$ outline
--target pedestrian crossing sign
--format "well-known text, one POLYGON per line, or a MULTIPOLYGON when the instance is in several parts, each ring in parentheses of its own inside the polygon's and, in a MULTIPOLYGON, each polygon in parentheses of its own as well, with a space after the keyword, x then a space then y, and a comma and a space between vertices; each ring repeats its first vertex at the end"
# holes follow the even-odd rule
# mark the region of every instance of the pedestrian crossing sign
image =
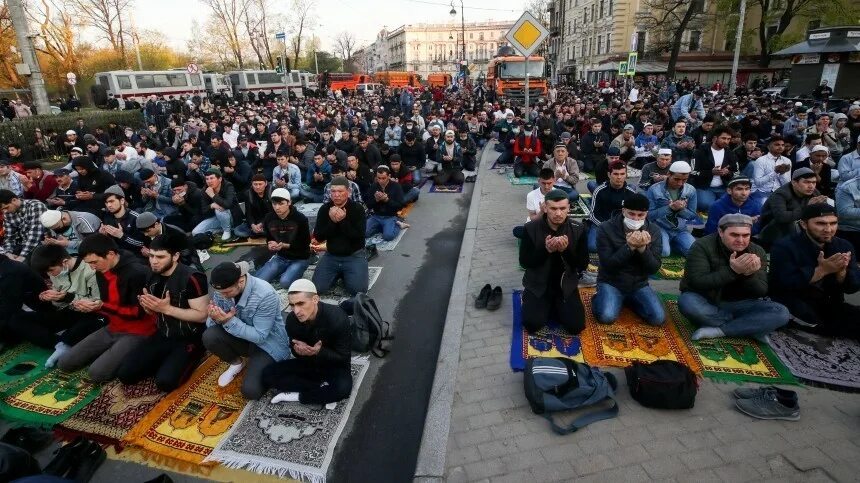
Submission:
POLYGON ((520 18, 505 35, 506 40, 523 56, 529 56, 536 50, 549 35, 549 31, 529 12, 524 12, 520 18))

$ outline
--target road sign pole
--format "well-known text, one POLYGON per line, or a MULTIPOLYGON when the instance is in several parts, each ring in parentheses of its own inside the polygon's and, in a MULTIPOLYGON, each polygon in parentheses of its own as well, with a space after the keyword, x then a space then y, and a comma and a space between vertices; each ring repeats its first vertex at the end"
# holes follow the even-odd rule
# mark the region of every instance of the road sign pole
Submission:
POLYGON ((529 57, 526 55, 524 64, 525 66, 525 98, 526 118, 526 122, 530 122, 528 110, 530 103, 530 91, 529 68, 529 57))

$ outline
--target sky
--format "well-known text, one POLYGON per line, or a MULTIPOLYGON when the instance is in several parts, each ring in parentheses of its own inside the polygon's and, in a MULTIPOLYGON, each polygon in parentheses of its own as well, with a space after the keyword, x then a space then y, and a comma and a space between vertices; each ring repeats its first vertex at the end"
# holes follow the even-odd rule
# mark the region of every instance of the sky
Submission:
MULTIPOLYGON (((324 49, 332 51, 335 35, 345 30, 353 33, 357 40, 358 47, 372 43, 379 31, 384 27, 392 30, 404 24, 452 22, 450 0, 317 0, 317 24, 312 33, 319 37, 324 49)), ((198 16, 202 24, 207 15, 204 5, 195 0, 138 0, 135 5, 135 20, 138 29, 159 30, 164 36, 165 42, 174 48, 183 49, 190 36, 191 18, 198 16)), ((516 20, 522 12, 524 2, 517 0, 500 2, 496 0, 464 0, 465 22, 497 20, 516 20)), ((271 5, 282 6, 285 11, 290 0, 273 0, 271 5)), ((459 26, 460 1, 456 0, 454 5, 458 12, 457 21, 459 26)))

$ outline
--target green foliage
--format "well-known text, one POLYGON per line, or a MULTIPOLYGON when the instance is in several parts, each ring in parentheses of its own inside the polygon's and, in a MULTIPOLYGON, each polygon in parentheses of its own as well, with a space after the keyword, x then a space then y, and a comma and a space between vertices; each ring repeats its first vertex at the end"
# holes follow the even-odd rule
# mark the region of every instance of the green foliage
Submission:
MULTIPOLYGON (((334 72, 341 72, 343 65, 342 60, 328 52, 324 51, 317 51, 316 53, 318 66, 321 73, 325 71, 334 72)), ((299 58, 298 66, 293 68, 299 70, 304 70, 310 72, 315 72, 316 67, 313 52, 309 52, 308 55, 299 58)))
MULTIPOLYGON (((25 152, 32 153, 36 139, 34 133, 38 127, 45 136, 51 129, 61 135, 70 129, 74 127, 78 118, 83 118, 87 127, 92 129, 98 126, 107 127, 108 123, 114 122, 121 126, 130 126, 139 129, 145 125, 141 111, 136 110, 127 111, 85 110, 78 112, 65 112, 58 115, 41 115, 15 119, 8 122, 0 123, 0 145, 6 146, 10 143, 18 143, 23 147, 25 152)), ((57 161, 49 158, 42 161, 57 161)))

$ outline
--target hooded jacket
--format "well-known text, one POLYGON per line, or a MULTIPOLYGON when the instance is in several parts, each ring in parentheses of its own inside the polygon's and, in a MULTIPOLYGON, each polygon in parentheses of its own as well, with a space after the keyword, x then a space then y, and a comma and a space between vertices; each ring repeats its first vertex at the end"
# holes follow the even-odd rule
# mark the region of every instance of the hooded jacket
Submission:
POLYGON ((141 263, 132 253, 121 250, 119 262, 110 271, 112 276, 117 277, 116 286, 118 294, 118 303, 110 303, 110 292, 108 279, 104 273, 97 272, 96 276, 100 295, 103 304, 99 312, 108 318, 108 329, 113 332, 130 333, 148 336, 155 332, 155 319, 153 315, 147 314, 138 302, 137 296, 143 292, 150 274, 149 268, 141 263))
POLYGON ((89 200, 79 200, 75 208, 99 215, 104 206, 104 191, 109 187, 116 184, 114 177, 105 171, 99 169, 91 159, 87 156, 79 156, 73 160, 72 164, 73 168, 81 168, 86 170, 86 174, 77 176, 78 192, 90 192, 94 193, 93 198, 89 200))
POLYGON ((628 294, 648 285, 648 278, 657 272, 661 266, 662 238, 659 227, 647 220, 640 230, 648 232, 651 238, 651 242, 642 253, 632 249, 627 245, 626 236, 627 230, 624 224, 624 216, 620 213, 598 226, 597 243, 597 251, 600 263, 600 269, 598 273, 598 283, 607 283, 623 293, 628 294))
POLYGON ((49 276, 52 289, 61 292, 66 292, 67 294, 65 298, 59 301, 52 302, 56 308, 61 309, 68 307, 74 300, 101 300, 100 291, 97 279, 96 272, 79 258, 77 259, 73 268, 66 272, 55 276, 49 276))

